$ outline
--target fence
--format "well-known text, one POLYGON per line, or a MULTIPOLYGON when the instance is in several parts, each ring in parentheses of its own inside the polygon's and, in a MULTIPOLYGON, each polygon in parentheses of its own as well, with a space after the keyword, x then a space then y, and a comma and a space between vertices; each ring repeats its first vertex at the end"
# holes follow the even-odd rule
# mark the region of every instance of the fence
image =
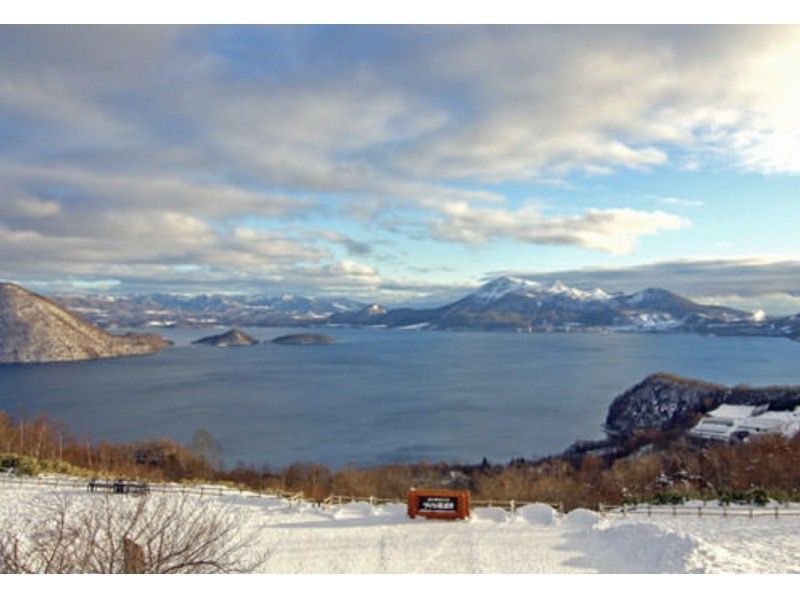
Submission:
MULTIPOLYGON (((267 498, 278 498, 286 500, 291 504, 305 500, 303 494, 274 489, 259 491, 241 489, 224 486, 204 485, 188 486, 190 485, 160 483, 149 483, 149 492, 195 496, 224 496, 228 495, 245 496, 259 496, 267 498)), ((50 487, 68 489, 79 489, 86 490, 89 484, 89 480, 59 477, 45 477, 31 478, 19 476, 0 476, 0 483, 22 487, 50 487)))
POLYGON ((743 517, 752 519, 758 517, 771 517, 775 518, 800 515, 800 508, 787 505, 745 506, 713 505, 673 505, 667 506, 644 504, 646 505, 607 505, 600 503, 597 510, 604 516, 611 515, 627 518, 629 516, 661 517, 665 516, 670 517, 689 516, 698 518, 707 517, 743 517))
MULTIPOLYGON (((747 518, 768 517, 774 518, 800 516, 800 507, 791 504, 769 505, 762 507, 753 506, 687 505, 611 505, 599 503, 596 510, 603 516, 634 517, 709 517, 743 517, 747 518)), ((296 493, 275 489, 259 491, 211 485, 192 486, 178 484, 154 483, 149 485, 150 492, 196 496, 242 496, 283 499, 292 507, 302 502, 313 503, 321 507, 336 506, 354 502, 366 502, 374 506, 386 504, 405 504, 405 497, 384 498, 349 495, 332 495, 320 501, 314 501, 305 497, 301 492, 296 493)), ((58 477, 40 477, 6 476, 0 475, 0 483, 25 487, 46 487, 78 489, 87 489, 88 481, 74 478, 58 477)), ((498 507, 513 513, 523 506, 543 503, 535 501, 470 500, 471 507, 498 507)), ((549 503, 551 507, 561 514, 565 514, 564 503, 549 503)))
MULTIPOLYGON (((318 502, 307 498, 300 492, 296 493, 275 489, 269 489, 261 491, 238 489, 222 486, 200 485, 195 486, 163 483, 151 483, 148 488, 153 492, 201 496, 223 496, 227 495, 250 496, 261 496, 267 498, 280 498, 286 500, 291 504, 302 502, 312 502, 320 506, 341 505, 354 502, 366 502, 374 506, 386 504, 405 504, 405 497, 385 498, 370 496, 342 495, 332 495, 318 502)), ((0 476, 0 482, 20 486, 33 486, 78 489, 87 489, 88 481, 73 478, 59 477, 44 477, 0 476)), ((498 507, 513 513, 519 508, 531 504, 541 504, 534 501, 526 501, 470 500, 472 507, 498 507)), ((563 504, 551 504, 550 506, 560 512, 564 512, 563 504)))

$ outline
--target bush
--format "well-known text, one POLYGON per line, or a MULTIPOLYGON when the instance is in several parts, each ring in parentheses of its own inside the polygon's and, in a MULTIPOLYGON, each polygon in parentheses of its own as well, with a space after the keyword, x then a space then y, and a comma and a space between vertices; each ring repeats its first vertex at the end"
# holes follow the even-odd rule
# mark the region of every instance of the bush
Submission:
POLYGON ((161 496, 136 498, 113 496, 93 497, 91 504, 73 502, 65 495, 55 495, 34 506, 34 515, 23 521, 4 521, 0 529, 0 573, 204 573, 251 572, 263 562, 267 555, 251 554, 245 558, 255 538, 242 533, 242 522, 228 510, 213 503, 186 497, 161 496))
POLYGON ((19 475, 26 475, 31 476, 36 475, 41 472, 37 459, 30 457, 8 454, 0 455, 0 468, 10 470, 19 475))
POLYGON ((769 501, 769 497, 766 491, 760 488, 756 488, 751 490, 749 494, 749 498, 751 502, 759 506, 765 506, 769 501))
POLYGON ((92 472, 57 459, 40 459, 35 457, 13 454, 0 454, 0 469, 9 469, 18 475, 34 476, 44 473, 50 473, 89 477, 92 472))
POLYGON ((674 491, 665 491, 656 493, 653 499, 653 504, 664 505, 678 505, 683 504, 686 500, 686 496, 674 491))
POLYGON ((718 492, 718 500, 721 505, 728 505, 732 503, 737 504, 754 504, 758 506, 764 506, 769 503, 770 498, 769 493, 765 490, 761 488, 753 488, 747 491, 737 491, 723 490, 718 492))

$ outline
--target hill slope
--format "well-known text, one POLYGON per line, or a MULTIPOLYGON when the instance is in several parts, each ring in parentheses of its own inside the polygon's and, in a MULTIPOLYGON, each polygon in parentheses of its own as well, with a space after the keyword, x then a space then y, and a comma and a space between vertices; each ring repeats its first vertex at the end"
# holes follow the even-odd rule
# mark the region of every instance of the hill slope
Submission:
POLYGON ((0 283, 0 363, 19 363, 71 361, 152 353, 168 345, 168 341, 158 336, 133 334, 115 336, 72 314, 49 300, 12 283, 0 283))

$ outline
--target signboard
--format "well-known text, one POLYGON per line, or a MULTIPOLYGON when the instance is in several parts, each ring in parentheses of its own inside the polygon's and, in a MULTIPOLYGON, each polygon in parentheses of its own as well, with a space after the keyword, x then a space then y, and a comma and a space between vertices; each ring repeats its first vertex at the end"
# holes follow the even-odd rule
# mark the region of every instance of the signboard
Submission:
POLYGON ((413 518, 419 516, 440 519, 463 519, 469 516, 469 492, 465 490, 433 489, 411 489, 408 494, 408 517, 413 518))

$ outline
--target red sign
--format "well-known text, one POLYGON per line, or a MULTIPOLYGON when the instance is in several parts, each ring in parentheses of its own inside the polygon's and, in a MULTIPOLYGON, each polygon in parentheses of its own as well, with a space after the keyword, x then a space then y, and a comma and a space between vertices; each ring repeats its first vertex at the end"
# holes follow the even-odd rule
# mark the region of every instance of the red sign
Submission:
POLYGON ((469 491, 463 490, 435 489, 411 489, 408 493, 408 517, 413 518, 419 516, 438 519, 464 519, 469 517, 469 491))

